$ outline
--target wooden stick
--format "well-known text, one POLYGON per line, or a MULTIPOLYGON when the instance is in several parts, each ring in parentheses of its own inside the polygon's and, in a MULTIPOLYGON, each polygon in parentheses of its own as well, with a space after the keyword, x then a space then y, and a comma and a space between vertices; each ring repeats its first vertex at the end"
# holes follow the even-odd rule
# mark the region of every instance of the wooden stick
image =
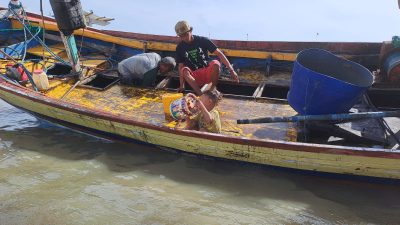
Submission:
POLYGON ((72 93, 72 90, 76 88, 77 84, 78 86, 81 81, 82 80, 80 80, 79 80, 65 93, 61 98, 62 101, 71 91, 72 93))

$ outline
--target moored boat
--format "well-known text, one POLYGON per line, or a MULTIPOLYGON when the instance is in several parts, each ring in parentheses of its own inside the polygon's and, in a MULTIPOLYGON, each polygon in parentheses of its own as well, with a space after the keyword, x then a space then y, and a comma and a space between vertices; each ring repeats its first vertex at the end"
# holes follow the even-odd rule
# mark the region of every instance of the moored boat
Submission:
MULTIPOLYGON (((325 49, 339 56, 360 64, 372 71, 377 71, 393 50, 384 43, 309 43, 216 41, 238 71, 241 83, 237 84, 225 79, 226 72, 222 71, 221 79, 217 87, 225 96, 219 107, 223 129, 221 134, 175 129, 175 123, 166 118, 163 110, 162 95, 170 93, 175 93, 179 83, 177 71, 157 78, 157 86, 149 88, 120 85, 115 67, 118 62, 129 56, 145 52, 156 52, 163 56, 175 56, 176 39, 171 37, 99 30, 91 28, 80 29, 75 32, 80 59, 85 78, 78 83, 72 72, 72 68, 55 20, 33 14, 28 14, 25 22, 15 17, 1 22, 0 40, 3 50, 0 72, 6 74, 6 65, 11 62, 23 64, 29 73, 39 68, 44 69, 49 77, 49 89, 37 92, 33 83, 21 84, 2 75, 0 79, 0 98, 13 105, 41 117, 58 123, 107 136, 137 141, 196 154, 260 164, 311 171, 395 179, 400 179, 400 150, 397 142, 400 128, 400 120, 396 118, 389 118, 382 120, 368 119, 338 123, 268 123, 245 125, 237 124, 236 120, 269 116, 293 116, 298 113, 288 104, 286 98, 289 90, 292 67, 298 53, 302 50, 310 48, 325 49)), ((364 99, 356 104, 350 111, 357 112, 367 112, 379 109, 400 109, 400 89, 398 83, 388 82, 383 73, 381 81, 376 81, 364 99)))

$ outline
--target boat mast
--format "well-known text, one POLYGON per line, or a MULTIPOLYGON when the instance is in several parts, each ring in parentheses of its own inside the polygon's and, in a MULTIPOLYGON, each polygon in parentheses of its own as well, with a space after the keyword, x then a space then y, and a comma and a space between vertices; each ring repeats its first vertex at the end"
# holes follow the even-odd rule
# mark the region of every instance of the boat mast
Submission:
POLYGON ((62 40, 65 47, 70 63, 71 61, 72 69, 73 73, 79 75, 79 81, 82 77, 82 69, 80 65, 78 51, 76 44, 75 38, 73 32, 78 29, 86 28, 85 20, 83 15, 83 11, 81 5, 80 0, 50 0, 50 3, 53 10, 56 21, 60 31, 62 40))
POLYGON ((66 50, 69 61, 71 62, 72 70, 73 73, 79 75, 79 78, 81 78, 82 74, 82 68, 81 68, 79 59, 78 50, 76 44, 75 38, 73 34, 66 36, 61 32, 61 38, 66 50))

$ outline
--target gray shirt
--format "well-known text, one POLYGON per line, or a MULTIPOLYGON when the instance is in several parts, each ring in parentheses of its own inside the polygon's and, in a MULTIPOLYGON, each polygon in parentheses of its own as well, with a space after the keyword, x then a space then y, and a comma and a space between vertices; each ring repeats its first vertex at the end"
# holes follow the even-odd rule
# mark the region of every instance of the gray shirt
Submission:
POLYGON ((143 53, 131 57, 126 59, 122 61, 118 64, 118 70, 122 77, 133 79, 138 79, 142 80, 143 79, 143 75, 150 70, 156 68, 161 60, 161 56, 156 53, 143 53))

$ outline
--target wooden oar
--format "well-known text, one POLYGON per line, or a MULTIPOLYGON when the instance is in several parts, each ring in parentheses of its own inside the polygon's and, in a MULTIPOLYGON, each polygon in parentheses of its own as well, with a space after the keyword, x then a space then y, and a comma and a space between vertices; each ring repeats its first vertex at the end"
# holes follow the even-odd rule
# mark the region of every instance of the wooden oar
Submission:
POLYGON ((237 120, 237 124, 247 124, 264 123, 287 122, 313 121, 333 121, 348 120, 352 120, 372 118, 395 117, 400 117, 400 111, 383 111, 381 112, 364 112, 360 113, 342 114, 315 115, 292 116, 290 117, 270 117, 251 119, 243 119, 237 120))

